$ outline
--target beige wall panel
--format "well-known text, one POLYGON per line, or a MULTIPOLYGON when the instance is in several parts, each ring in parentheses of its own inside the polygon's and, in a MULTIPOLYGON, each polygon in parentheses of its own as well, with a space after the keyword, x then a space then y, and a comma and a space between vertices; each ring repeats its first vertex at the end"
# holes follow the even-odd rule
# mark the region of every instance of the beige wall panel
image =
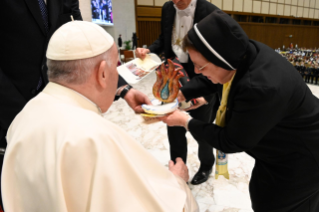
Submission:
POLYGON ((84 21, 88 21, 91 22, 92 20, 92 19, 91 2, 87 0, 80 0, 79 3, 79 5, 81 12, 82 17, 84 21))
POLYGON ((244 6, 243 10, 244 12, 248 12, 251 13, 252 11, 252 5, 253 1, 251 0, 244 0, 244 6))
POLYGON ((278 0, 278 3, 285 3, 285 0, 278 0))
POLYGON ((223 0, 223 5, 222 9, 228 11, 232 11, 233 9, 233 0, 223 0))
POLYGON ((155 0, 155 6, 163 6, 165 2, 169 1, 167 0, 155 0))
POLYGON ((315 4, 316 0, 310 0, 310 8, 315 8, 315 4))
POLYGON ((234 3, 234 9, 232 10, 236 11, 241 12, 243 11, 243 0, 235 0, 234 3))
POLYGON ((277 0, 270 0, 270 2, 277 2, 277 0))
POLYGON ((292 0, 285 0, 285 4, 291 4, 292 2, 292 0))
POLYGON ((291 16, 297 16, 297 7, 295 6, 291 6, 291 16))
POLYGON ((253 12, 256 13, 261 13, 261 2, 259 1, 253 1, 253 12))
POLYGON ((304 4, 304 0, 298 0, 298 6, 303 6, 304 4))
POLYGON ((315 19, 319 19, 319 10, 315 10, 314 17, 315 19))
POLYGON ((309 18, 314 18, 314 9, 309 9, 309 18))
POLYGON ((275 3, 270 3, 269 15, 270 14, 276 15, 277 13, 277 4, 275 3))
POLYGON ((284 8, 284 16, 290 16, 291 14, 291 6, 289 5, 285 5, 284 8))
POLYGON ((304 0, 304 7, 309 7, 310 5, 310 0, 304 0))
POLYGON ((269 14, 269 2, 262 2, 261 11, 261 13, 268 14, 269 14))
POLYGON ((277 4, 277 14, 282 16, 283 14, 284 16, 284 5, 282 4, 277 4))
POLYGON ((303 7, 297 7, 297 17, 303 17, 303 7))
POLYGON ((304 18, 308 18, 309 16, 309 8, 303 8, 303 16, 304 18))
POLYGON ((291 0, 291 4, 293 5, 297 5, 298 4, 298 0, 291 0))
POLYGON ((137 5, 143 5, 154 6, 153 1, 154 0, 137 0, 137 5))
POLYGON ((216 6, 221 9, 222 7, 222 0, 211 0, 211 3, 215 5, 216 6))
POLYGON ((319 0, 316 0, 316 4, 315 2, 316 5, 315 8, 319 9, 319 0))

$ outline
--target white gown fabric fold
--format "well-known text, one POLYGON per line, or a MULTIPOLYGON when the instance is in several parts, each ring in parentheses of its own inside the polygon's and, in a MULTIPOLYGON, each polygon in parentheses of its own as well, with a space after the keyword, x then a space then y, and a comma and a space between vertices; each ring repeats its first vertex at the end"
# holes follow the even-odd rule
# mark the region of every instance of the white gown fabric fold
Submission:
POLYGON ((198 206, 185 183, 181 178, 175 176, 163 166, 138 143, 132 139, 129 135, 117 126, 103 118, 98 107, 93 103, 78 93, 72 90, 54 83, 49 83, 42 93, 29 102, 17 116, 9 128, 7 137, 8 145, 2 172, 2 192, 5 211, 12 212, 126 212, 167 212, 198 211, 198 206))

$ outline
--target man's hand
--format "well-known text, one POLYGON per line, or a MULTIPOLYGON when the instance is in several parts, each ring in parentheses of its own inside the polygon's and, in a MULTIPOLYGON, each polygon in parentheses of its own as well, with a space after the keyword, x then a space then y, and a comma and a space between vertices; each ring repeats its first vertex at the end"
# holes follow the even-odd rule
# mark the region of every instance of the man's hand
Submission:
POLYGON ((196 98, 197 103, 188 108, 185 109, 185 111, 193 110, 198 108, 202 106, 207 104, 207 101, 202 97, 198 97, 200 98, 196 98))
POLYGON ((163 117, 159 117, 158 119, 162 121, 168 125, 169 126, 180 126, 184 127, 189 117, 189 115, 185 112, 179 110, 175 110, 174 112, 167 115, 163 117))
POLYGON ((189 178, 188 169, 187 167, 181 158, 176 158, 176 165, 171 159, 169 162, 169 169, 173 174, 178 176, 182 178, 185 182, 188 182, 189 178))
POLYGON ((132 88, 133 89, 130 89, 124 97, 124 98, 129 106, 136 112, 134 113, 143 113, 144 111, 141 106, 143 104, 152 105, 151 101, 149 99, 146 95, 139 91, 132 88))
POLYGON ((150 50, 149 49, 141 48, 137 48, 135 51, 135 55, 138 59, 139 58, 143 60, 145 58, 146 54, 150 53, 150 50))

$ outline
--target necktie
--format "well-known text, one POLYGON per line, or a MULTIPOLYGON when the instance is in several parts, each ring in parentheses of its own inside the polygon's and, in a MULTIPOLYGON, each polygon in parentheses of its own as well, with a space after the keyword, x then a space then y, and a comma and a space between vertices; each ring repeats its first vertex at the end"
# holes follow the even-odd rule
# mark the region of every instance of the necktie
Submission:
POLYGON ((40 8, 41 13, 44 25, 46 32, 47 34, 49 30, 48 15, 47 7, 44 1, 45 0, 38 0, 38 1, 40 8))

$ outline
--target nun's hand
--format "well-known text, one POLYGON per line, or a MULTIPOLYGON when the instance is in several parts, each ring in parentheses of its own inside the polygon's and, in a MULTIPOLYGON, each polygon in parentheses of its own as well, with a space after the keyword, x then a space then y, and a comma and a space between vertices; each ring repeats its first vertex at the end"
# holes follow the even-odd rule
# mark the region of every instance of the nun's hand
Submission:
POLYGON ((177 97, 178 101, 178 102, 182 102, 186 100, 186 99, 180 89, 177 97))
POLYGON ((198 98, 196 98, 196 104, 195 104, 190 107, 185 109, 185 111, 193 110, 198 108, 204 105, 207 105, 208 104, 206 100, 204 99, 206 98, 200 97, 198 98))
POLYGON ((175 110, 174 112, 167 115, 167 116, 157 118, 167 124, 169 126, 180 126, 184 127, 187 122, 189 115, 185 112, 179 110, 175 110))

